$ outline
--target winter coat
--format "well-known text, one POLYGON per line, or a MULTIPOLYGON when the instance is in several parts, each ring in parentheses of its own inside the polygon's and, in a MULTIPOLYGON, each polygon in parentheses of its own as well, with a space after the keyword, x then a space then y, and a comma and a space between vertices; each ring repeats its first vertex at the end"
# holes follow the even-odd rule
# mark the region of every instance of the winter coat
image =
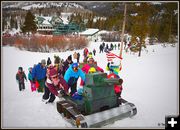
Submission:
POLYGON ((23 72, 18 71, 16 75, 16 80, 20 83, 24 83, 24 79, 28 80, 27 79, 26 76, 23 70, 23 72))
POLYGON ((46 67, 43 68, 40 62, 39 64, 35 66, 32 70, 32 79, 34 79, 41 80, 46 78, 46 67))
POLYGON ((47 66, 51 64, 52 63, 50 58, 48 58, 47 62, 47 66))
POLYGON ((77 59, 81 58, 80 57, 80 53, 77 53, 77 59))
MULTIPOLYGON (((122 89, 122 85, 114 85, 114 90, 116 94, 119 93, 121 93, 123 88, 122 89)), ((110 78, 119 78, 119 76, 113 73, 112 73, 107 76, 108 80, 110 78)))
POLYGON ((64 62, 63 63, 63 70, 62 75, 64 76, 65 73, 69 67, 73 62, 71 60, 70 64, 67 60, 64 62))
POLYGON ((93 51, 93 52, 95 56, 96 51, 95 48, 93 51))
POLYGON ((31 82, 33 80, 32 76, 32 72, 29 71, 28 76, 28 78, 31 82))
POLYGON ((82 80, 85 81, 85 73, 80 69, 79 68, 77 72, 74 72, 73 68, 72 70, 72 65, 70 65, 70 66, 66 72, 65 73, 64 77, 65 81, 69 84, 67 85, 71 85, 69 86, 76 84, 79 77, 81 77, 82 80))
POLYGON ((83 54, 84 52, 84 57, 87 57, 88 53, 89 52, 87 48, 85 48, 83 54))
POLYGON ((46 82, 46 86, 48 87, 51 92, 52 93, 57 96, 58 96, 58 92, 60 89, 64 89, 67 94, 68 92, 68 86, 65 80, 60 76, 59 77, 59 81, 57 86, 56 86, 52 83, 51 79, 47 78, 46 82))
POLYGON ((104 72, 104 70, 98 66, 94 64, 90 65, 92 64, 86 64, 82 67, 82 71, 86 73, 87 75, 88 73, 90 68, 93 67, 97 70, 95 71, 99 71, 104 72))

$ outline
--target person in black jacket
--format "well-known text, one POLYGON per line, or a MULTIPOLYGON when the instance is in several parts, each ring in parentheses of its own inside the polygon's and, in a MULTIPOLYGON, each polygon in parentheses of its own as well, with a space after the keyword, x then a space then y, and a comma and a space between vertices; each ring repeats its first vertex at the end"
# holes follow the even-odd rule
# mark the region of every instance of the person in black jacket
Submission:
POLYGON ((77 54, 77 61, 79 64, 80 55, 79 51, 77 54))
POLYGON ((48 57, 47 64, 48 67, 52 62, 50 58, 51 57, 48 57))
POLYGON ((63 61, 63 70, 62 72, 63 78, 66 71, 73 62, 72 60, 72 56, 70 54, 67 59, 66 59, 64 63, 63 61))

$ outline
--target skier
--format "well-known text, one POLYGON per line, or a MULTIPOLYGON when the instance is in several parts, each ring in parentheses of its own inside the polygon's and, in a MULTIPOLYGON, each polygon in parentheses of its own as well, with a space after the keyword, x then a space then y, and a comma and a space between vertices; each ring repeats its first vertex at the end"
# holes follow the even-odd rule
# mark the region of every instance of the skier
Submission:
POLYGON ((31 89, 32 92, 37 90, 36 89, 35 83, 33 83, 32 74, 32 67, 31 67, 29 68, 28 69, 29 73, 28 74, 28 80, 30 81, 31 89))
POLYGON ((79 68, 78 63, 73 63, 68 69, 65 73, 64 78, 69 87, 70 89, 71 87, 71 91, 70 94, 73 95, 77 90, 77 81, 80 76, 83 81, 84 84, 85 80, 85 73, 79 68))
POLYGON ((19 85, 19 91, 24 90, 25 90, 25 87, 24 78, 27 82, 27 79, 22 67, 20 67, 19 66, 18 71, 16 74, 16 78, 17 82, 19 85))

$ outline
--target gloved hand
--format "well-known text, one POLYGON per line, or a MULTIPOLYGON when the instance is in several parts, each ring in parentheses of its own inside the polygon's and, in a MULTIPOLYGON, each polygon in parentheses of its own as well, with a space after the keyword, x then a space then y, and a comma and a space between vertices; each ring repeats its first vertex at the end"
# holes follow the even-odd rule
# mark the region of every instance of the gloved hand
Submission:
POLYGON ((64 96, 60 93, 59 92, 57 96, 60 98, 64 96))
POLYGON ((68 96, 72 96, 71 95, 69 92, 65 94, 68 96))
POLYGON ((65 91, 64 91, 62 88, 58 94, 59 99, 60 98, 66 95, 65 91))

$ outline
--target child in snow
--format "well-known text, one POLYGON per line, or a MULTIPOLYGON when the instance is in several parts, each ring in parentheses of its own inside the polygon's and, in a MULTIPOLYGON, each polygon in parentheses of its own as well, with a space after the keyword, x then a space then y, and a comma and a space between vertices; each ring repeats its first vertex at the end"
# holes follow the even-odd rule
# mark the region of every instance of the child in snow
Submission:
POLYGON ((19 85, 19 91, 24 90, 25 90, 25 87, 24 78, 27 82, 27 79, 22 67, 20 67, 19 66, 18 71, 16 75, 16 79, 19 85))
POLYGON ((104 71, 101 67, 97 66, 97 62, 94 61, 94 58, 90 57, 92 58, 88 58, 88 63, 86 64, 84 64, 83 68, 82 66, 82 71, 86 73, 87 74, 90 68, 93 67, 97 70, 95 71, 104 72, 104 71))
POLYGON ((108 75, 107 78, 109 79, 110 78, 114 78, 119 79, 120 84, 119 85, 115 84, 114 85, 114 89, 115 93, 119 99, 120 96, 121 98, 122 89, 122 85, 123 81, 119 76, 114 73, 112 73, 108 75))
POLYGON ((108 63, 107 68, 108 71, 109 69, 110 73, 107 77, 108 78, 115 78, 119 79, 120 83, 120 85, 114 84, 114 88, 115 94, 118 96, 116 97, 121 97, 122 87, 123 80, 118 76, 120 75, 118 75, 120 71, 122 68, 121 63, 119 66, 119 63, 115 63, 115 59, 114 62, 108 63))
POLYGON ((74 63, 70 65, 70 66, 65 73, 64 78, 66 82, 67 83, 69 88, 71 88, 71 90, 70 94, 73 95, 76 91, 77 93, 77 81, 80 76, 83 81, 84 84, 85 80, 85 74, 79 67, 78 63, 74 63))
POLYGON ((36 87, 34 83, 33 84, 32 73, 32 67, 31 67, 27 70, 29 71, 28 76, 28 80, 30 81, 31 87, 31 91, 33 91, 31 92, 36 91, 36 87))

